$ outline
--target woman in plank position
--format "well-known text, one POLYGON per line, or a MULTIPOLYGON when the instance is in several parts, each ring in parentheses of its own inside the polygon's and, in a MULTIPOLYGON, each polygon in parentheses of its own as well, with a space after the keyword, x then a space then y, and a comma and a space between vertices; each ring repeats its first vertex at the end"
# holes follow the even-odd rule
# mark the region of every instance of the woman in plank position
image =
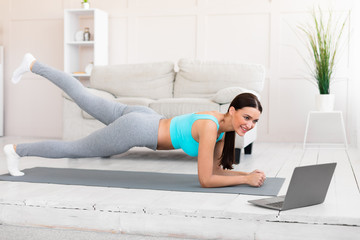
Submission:
POLYGON ((182 148, 189 156, 198 156, 198 178, 202 187, 220 187, 244 184, 260 187, 266 178, 262 171, 256 170, 250 173, 235 171, 230 171, 234 162, 234 150, 235 132, 241 136, 254 127, 258 120, 262 111, 262 106, 255 95, 248 93, 240 94, 234 98, 225 114, 215 111, 202 112, 183 115, 168 119, 160 115, 148 107, 140 106, 130 106, 116 102, 109 101, 91 94, 78 80, 63 72, 41 63, 28 53, 24 57, 22 63, 14 72, 12 79, 12 83, 18 83, 23 74, 30 71, 46 78, 56 85, 69 95, 79 107, 107 126, 96 131, 84 138, 74 141, 51 140, 33 143, 9 144, 4 147, 9 173, 14 176, 21 176, 25 174, 18 169, 19 159, 26 156, 35 156, 47 158, 72 158, 105 157, 119 154, 125 152, 133 147, 145 147, 155 150, 165 150, 182 148))

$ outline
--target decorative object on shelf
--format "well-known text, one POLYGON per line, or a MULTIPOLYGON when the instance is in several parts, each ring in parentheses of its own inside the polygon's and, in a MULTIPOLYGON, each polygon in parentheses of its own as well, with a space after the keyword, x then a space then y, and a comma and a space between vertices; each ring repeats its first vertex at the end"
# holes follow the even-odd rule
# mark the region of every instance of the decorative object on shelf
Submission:
POLYGON ((90 5, 88 1, 89 0, 83 0, 83 2, 81 2, 82 6, 82 8, 87 9, 91 8, 90 7, 90 5))
POLYGON ((312 24, 305 25, 298 28, 305 34, 307 45, 309 51, 311 62, 306 61, 312 73, 312 82, 316 85, 319 90, 320 96, 316 96, 317 111, 333 111, 334 103, 335 98, 333 94, 330 94, 330 86, 333 79, 333 75, 337 59, 340 41, 343 34, 343 31, 348 19, 349 15, 342 21, 333 18, 333 12, 329 10, 327 18, 325 18, 324 13, 319 6, 317 13, 313 8, 312 15, 312 24))
POLYGON ((89 63, 85 68, 86 75, 87 74, 89 74, 90 75, 92 71, 93 67, 93 62, 89 63))
POLYGON ((89 29, 87 26, 84 30, 83 35, 83 40, 86 41, 90 41, 91 35, 89 31, 89 29))
POLYGON ((84 31, 80 30, 76 32, 75 35, 75 41, 80 42, 78 41, 83 41, 84 37, 84 31))

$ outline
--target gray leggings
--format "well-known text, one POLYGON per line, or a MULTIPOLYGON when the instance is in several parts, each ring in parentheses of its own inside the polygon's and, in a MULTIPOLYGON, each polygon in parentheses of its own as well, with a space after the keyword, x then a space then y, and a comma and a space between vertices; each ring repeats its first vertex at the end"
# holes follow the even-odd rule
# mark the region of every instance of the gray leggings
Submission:
POLYGON ((107 157, 125 152, 134 146, 145 147, 156 150, 159 122, 163 117, 148 107, 140 106, 129 106, 117 102, 113 102, 91 94, 78 80, 63 72, 50 67, 36 61, 31 71, 46 78, 56 85, 69 95, 79 107, 107 126, 94 132, 87 137, 74 141, 64 141, 56 140, 18 144, 16 148, 16 152, 20 157, 27 156, 36 156, 50 158, 69 158, 92 157, 107 157))

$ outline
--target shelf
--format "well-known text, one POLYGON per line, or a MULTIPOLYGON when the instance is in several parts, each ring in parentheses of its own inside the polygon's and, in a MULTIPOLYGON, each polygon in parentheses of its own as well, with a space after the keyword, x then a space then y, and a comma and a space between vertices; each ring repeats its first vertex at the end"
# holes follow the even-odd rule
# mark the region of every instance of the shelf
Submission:
POLYGON ((94 45, 95 42, 93 41, 73 41, 69 42, 66 42, 66 44, 71 45, 80 45, 78 46, 87 45, 94 45))
POLYGON ((94 66, 99 65, 108 65, 108 14, 102 10, 96 9, 66 9, 64 12, 64 71, 76 78, 89 78, 90 74, 85 73, 86 66, 92 62, 94 66), (90 41, 83 41, 82 38, 75 38, 77 33, 86 27, 89 27, 92 39, 97 39, 90 41), (78 74, 74 74, 74 72, 85 72, 78 74), (82 40, 77 42, 76 39, 82 40))
POLYGON ((94 13, 96 9, 91 9, 92 8, 88 9, 66 9, 64 10, 70 13, 78 15, 90 15, 94 13))
POLYGON ((70 74, 74 77, 90 77, 90 74, 82 73, 84 74, 70 74))

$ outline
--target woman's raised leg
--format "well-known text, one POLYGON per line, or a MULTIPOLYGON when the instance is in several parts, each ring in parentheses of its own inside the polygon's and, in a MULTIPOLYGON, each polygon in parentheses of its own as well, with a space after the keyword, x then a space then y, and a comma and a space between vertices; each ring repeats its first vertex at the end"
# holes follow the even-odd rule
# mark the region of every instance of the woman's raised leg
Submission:
POLYGON ((28 71, 31 71, 49 80, 64 91, 64 92, 70 96, 79 107, 106 125, 110 124, 122 115, 124 110, 128 106, 117 102, 113 102, 94 95, 89 92, 79 81, 68 74, 43 64, 38 61, 30 54, 26 54, 21 64, 14 72, 12 80, 15 83, 19 82, 22 75, 28 71))

